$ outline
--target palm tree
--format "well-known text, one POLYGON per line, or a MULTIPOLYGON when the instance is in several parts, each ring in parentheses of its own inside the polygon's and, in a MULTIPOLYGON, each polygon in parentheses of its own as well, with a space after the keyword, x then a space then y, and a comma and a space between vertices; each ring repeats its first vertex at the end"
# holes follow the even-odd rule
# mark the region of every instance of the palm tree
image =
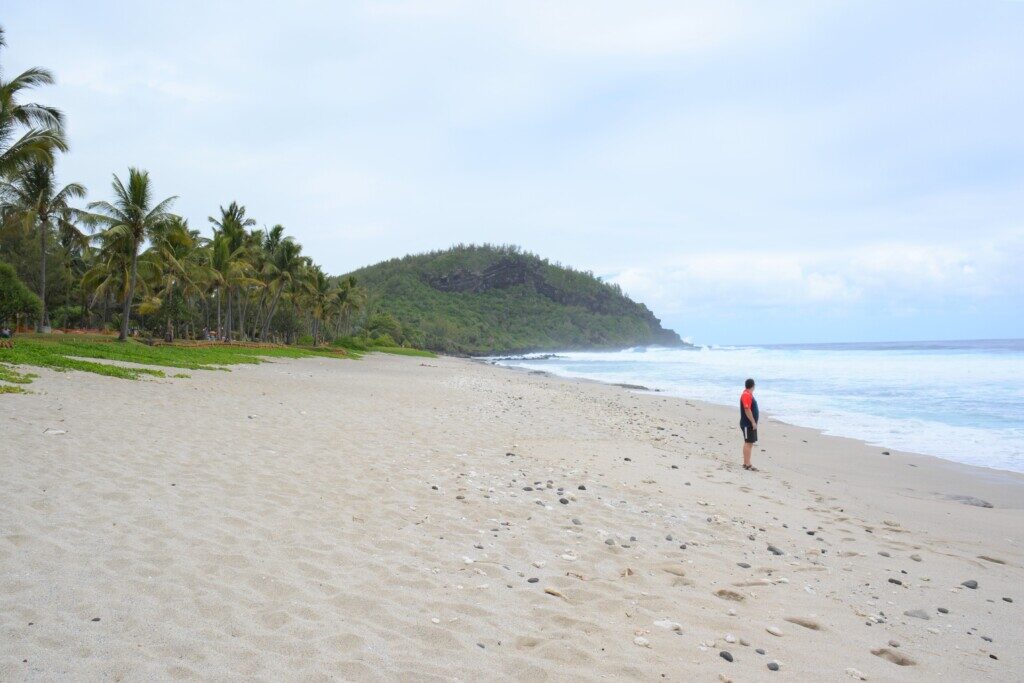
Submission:
POLYGON ((319 266, 312 266, 310 270, 308 289, 310 308, 310 312, 312 316, 312 333, 314 346, 319 344, 320 331, 334 311, 334 305, 338 298, 339 290, 323 272, 319 266))
POLYGON ((48 331, 49 323, 46 294, 47 274, 47 240, 56 223, 62 232, 78 232, 72 223, 78 211, 70 206, 70 200, 83 198, 87 192, 81 184, 73 183, 58 188, 53 166, 49 163, 39 160, 20 165, 17 173, 11 182, 0 181, 0 191, 8 197, 10 202, 5 208, 4 219, 21 224, 27 233, 38 229, 40 254, 39 296, 42 303, 42 312, 37 324, 37 332, 48 331))
MULTIPOLYGON (((66 151, 67 147, 63 134, 63 114, 55 108, 33 103, 19 103, 21 93, 38 86, 51 84, 55 81, 50 71, 40 68, 30 68, 10 80, 4 80, 0 73, 0 176, 8 176, 24 164, 31 161, 53 162, 54 151, 66 151), (18 137, 18 131, 25 131, 18 137)), ((0 49, 6 46, 3 28, 0 26, 0 49)))
POLYGON ((289 237, 285 237, 278 245, 275 251, 270 265, 272 269, 269 284, 276 291, 267 315, 264 320, 260 340, 265 341, 269 334, 269 329, 282 294, 287 286, 291 286, 298 280, 306 260, 301 254, 302 246, 289 237))
POLYGON ((127 245, 131 263, 127 288, 125 292, 119 341, 127 340, 132 301, 134 296, 137 276, 139 247, 158 225, 170 218, 169 209, 177 197, 169 197, 154 205, 152 201, 152 190, 148 172, 131 167, 126 187, 115 173, 112 186, 115 197, 113 202, 100 201, 89 204, 89 209, 94 211, 90 218, 99 223, 107 225, 105 236, 114 239, 123 238, 127 245))
MULTIPOLYGON (((247 259, 247 236, 246 228, 257 224, 254 219, 246 217, 246 208, 233 200, 227 208, 220 206, 220 218, 208 217, 209 222, 214 225, 215 236, 220 235, 226 241, 227 259, 223 266, 222 273, 238 273, 242 268, 242 262, 247 259)), ((233 297, 238 285, 234 282, 226 282, 227 294, 226 340, 230 341, 232 337, 233 323, 233 297)), ((244 321, 239 320, 239 329, 243 331, 244 321)), ((241 309, 238 316, 241 317, 241 309)))
POLYGON ((153 294, 139 307, 140 313, 154 313, 162 310, 166 320, 165 341, 173 341, 175 309, 171 303, 176 300, 186 302, 201 293, 205 285, 213 276, 209 267, 202 262, 201 249, 205 241, 197 231, 189 229, 188 221, 178 216, 171 216, 168 220, 156 226, 150 236, 151 246, 140 258, 139 271, 149 283, 148 288, 153 294))

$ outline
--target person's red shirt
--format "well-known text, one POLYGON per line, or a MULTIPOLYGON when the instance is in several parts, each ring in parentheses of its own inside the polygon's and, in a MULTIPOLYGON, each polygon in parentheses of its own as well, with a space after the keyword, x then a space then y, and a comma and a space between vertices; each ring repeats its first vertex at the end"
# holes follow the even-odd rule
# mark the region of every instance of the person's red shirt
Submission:
POLYGON ((741 395, 741 406, 745 409, 750 409, 752 405, 753 398, 751 390, 744 390, 741 395))

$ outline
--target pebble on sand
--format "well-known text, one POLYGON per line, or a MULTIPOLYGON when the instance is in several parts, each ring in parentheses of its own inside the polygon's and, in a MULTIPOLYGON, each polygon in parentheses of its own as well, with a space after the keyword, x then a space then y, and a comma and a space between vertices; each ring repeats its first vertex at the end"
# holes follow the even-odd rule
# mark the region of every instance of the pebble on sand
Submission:
POLYGON ((722 650, 724 651, 720 651, 719 656, 725 660, 729 662, 733 662, 734 660, 733 656, 730 652, 722 650))
POLYGON ((778 671, 780 667, 780 665, 777 661, 773 660, 767 663, 767 668, 772 671, 778 671))
POLYGON ((780 549, 773 545, 769 545, 767 548, 769 552, 770 552, 775 555, 780 556, 784 554, 780 549))
POLYGON ((904 611, 904 615, 910 617, 926 620, 932 619, 928 613, 921 609, 916 609, 914 610, 910 610, 904 611))
POLYGON ((783 633, 779 627, 772 625, 766 628, 766 631, 770 634, 778 637, 782 637, 783 633))
POLYGON ((977 589, 979 583, 975 580, 968 580, 961 583, 961 585, 967 588, 972 590, 977 589))

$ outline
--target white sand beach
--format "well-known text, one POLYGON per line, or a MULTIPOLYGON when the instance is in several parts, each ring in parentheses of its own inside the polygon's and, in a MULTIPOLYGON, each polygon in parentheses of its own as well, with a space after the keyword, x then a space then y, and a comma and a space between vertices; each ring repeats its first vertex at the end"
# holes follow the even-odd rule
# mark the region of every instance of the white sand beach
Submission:
POLYGON ((760 474, 741 470, 735 410, 620 388, 513 371, 466 360, 371 355, 360 361, 282 360, 220 372, 193 371, 190 378, 129 381, 83 373, 41 371, 27 395, 1 397, 0 408, 0 679, 7 681, 326 680, 1024 681, 1024 477, 875 448, 767 419, 754 458, 760 474))

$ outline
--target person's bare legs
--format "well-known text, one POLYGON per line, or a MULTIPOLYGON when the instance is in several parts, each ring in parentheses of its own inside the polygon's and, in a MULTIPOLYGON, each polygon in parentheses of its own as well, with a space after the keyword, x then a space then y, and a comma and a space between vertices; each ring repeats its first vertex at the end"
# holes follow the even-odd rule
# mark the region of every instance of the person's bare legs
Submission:
POLYGON ((743 464, 745 468, 751 467, 751 458, 752 448, 753 444, 748 442, 744 442, 743 447, 743 464))

